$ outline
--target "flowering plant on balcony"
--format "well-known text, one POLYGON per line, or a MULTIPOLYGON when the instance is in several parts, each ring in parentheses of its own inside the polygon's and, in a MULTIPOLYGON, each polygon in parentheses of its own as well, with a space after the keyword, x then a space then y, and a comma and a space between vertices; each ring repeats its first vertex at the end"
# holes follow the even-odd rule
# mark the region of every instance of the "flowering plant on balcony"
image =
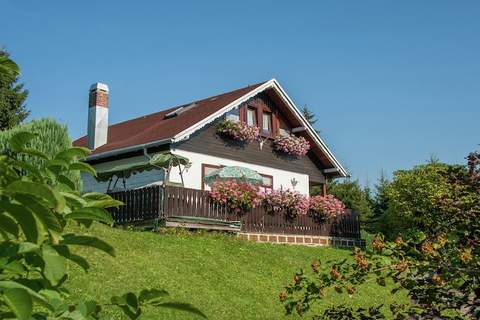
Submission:
POLYGON ((210 196, 215 202, 226 206, 229 212, 237 214, 244 214, 261 203, 261 195, 259 192, 258 187, 247 183, 239 183, 233 180, 218 180, 213 183, 211 187, 210 196))
POLYGON ((309 142, 303 137, 299 137, 291 135, 285 136, 277 135, 274 140, 274 149, 288 154, 298 156, 302 156, 306 155, 310 148, 309 142))
POLYGON ((267 211, 271 214, 278 214, 282 212, 284 213, 287 219, 293 219, 300 215, 304 215, 308 213, 309 207, 309 199, 305 196, 296 191, 284 190, 272 190, 264 193, 263 198, 263 203, 267 211))
POLYGON ((317 220, 322 221, 339 217, 345 213, 346 208, 343 202, 332 195, 330 194, 324 196, 318 195, 310 198, 310 215, 317 220))
POLYGON ((243 122, 237 122, 230 120, 226 120, 219 123, 217 129, 217 133, 242 142, 251 142, 257 140, 259 136, 260 130, 257 126, 249 126, 243 122))

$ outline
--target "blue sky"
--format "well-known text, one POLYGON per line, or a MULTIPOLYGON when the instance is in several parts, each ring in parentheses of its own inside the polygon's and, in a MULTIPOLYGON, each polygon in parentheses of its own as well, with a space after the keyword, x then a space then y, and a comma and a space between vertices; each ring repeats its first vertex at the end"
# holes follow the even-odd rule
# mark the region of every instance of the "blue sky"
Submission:
POLYGON ((86 130, 88 87, 98 80, 111 86, 110 119, 113 123, 275 77, 299 106, 306 104, 318 115, 317 129, 345 167, 363 183, 374 183, 382 170, 389 174, 396 169, 408 168, 435 155, 442 161, 459 164, 470 150, 479 149, 480 85, 480 1, 163 1, 2 1, 0 44, 6 47, 22 69, 22 80, 30 91, 28 106, 32 112, 30 118, 53 117, 68 125, 72 138, 80 137, 86 130))

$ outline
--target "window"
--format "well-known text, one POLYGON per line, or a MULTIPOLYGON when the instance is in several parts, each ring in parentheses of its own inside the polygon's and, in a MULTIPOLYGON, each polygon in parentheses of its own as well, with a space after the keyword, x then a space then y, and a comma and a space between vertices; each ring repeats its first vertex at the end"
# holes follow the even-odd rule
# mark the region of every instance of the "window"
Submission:
POLYGON ((263 124, 262 129, 263 127, 263 132, 270 133, 272 132, 272 117, 271 113, 265 112, 263 114, 263 124))
POLYGON ((202 190, 210 190, 210 188, 204 181, 205 176, 207 175, 213 171, 222 167, 222 166, 213 165, 207 164, 202 164, 201 182, 202 190))
POLYGON ((246 119, 247 125, 252 126, 256 126, 257 124, 256 113, 256 109, 248 108, 247 109, 247 114, 246 119))
POLYGON ((263 182, 261 186, 259 187, 264 190, 262 191, 272 190, 273 188, 273 176, 268 175, 260 174, 262 176, 263 180, 263 182))

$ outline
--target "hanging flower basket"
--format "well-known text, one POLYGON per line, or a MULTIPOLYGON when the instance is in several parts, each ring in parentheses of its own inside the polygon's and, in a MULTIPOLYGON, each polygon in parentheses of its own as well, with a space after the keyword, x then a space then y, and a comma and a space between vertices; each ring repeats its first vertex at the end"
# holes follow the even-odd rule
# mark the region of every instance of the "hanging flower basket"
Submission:
POLYGON ((275 137, 273 144, 275 150, 292 155, 297 156, 302 156, 306 155, 310 148, 309 142, 303 137, 299 137, 291 135, 287 136, 279 136, 281 135, 275 137))
POLYGON ((334 196, 330 194, 325 196, 314 196, 310 198, 310 209, 309 213, 313 218, 319 222, 337 218, 345 214, 345 210, 346 208, 343 202, 334 196))
POLYGON ((253 126, 249 126, 242 122, 237 122, 230 120, 226 120, 218 124, 217 133, 226 137, 242 142, 248 142, 246 143, 252 142, 258 139, 260 131, 259 127, 253 126))
POLYGON ((308 213, 309 207, 309 199, 305 196, 296 191, 284 190, 271 190, 273 191, 266 192, 263 197, 263 204, 268 212, 273 215, 279 214, 283 213, 288 220, 292 220, 300 215, 304 215, 308 213))

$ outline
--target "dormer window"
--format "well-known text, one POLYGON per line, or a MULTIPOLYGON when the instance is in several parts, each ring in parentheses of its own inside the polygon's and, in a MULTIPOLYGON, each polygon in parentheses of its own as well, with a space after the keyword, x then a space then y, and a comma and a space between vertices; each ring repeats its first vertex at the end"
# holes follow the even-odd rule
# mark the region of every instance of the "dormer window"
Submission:
POLYGON ((257 126, 256 111, 256 109, 251 108, 247 108, 246 119, 246 121, 247 125, 252 126, 257 126))

